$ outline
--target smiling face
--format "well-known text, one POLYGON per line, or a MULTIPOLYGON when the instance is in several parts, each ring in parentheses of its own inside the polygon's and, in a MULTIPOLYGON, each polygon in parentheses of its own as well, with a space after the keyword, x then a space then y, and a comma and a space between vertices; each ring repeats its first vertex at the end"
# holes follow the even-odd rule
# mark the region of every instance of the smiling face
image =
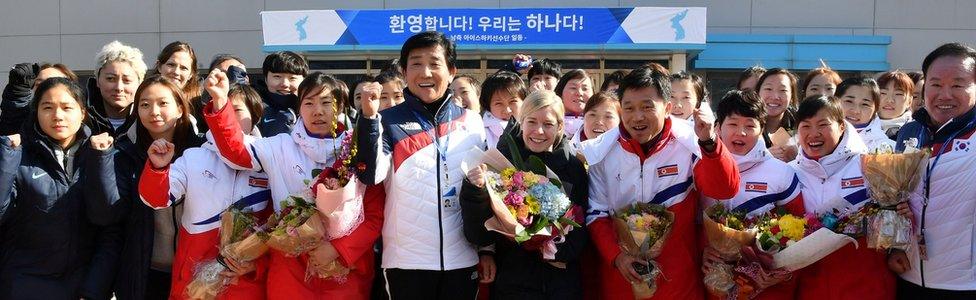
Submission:
POLYGON ((620 122, 617 106, 613 105, 609 100, 587 111, 584 115, 584 124, 583 128, 586 137, 590 139, 595 138, 609 130, 618 126, 620 122))
POLYGON ((878 110, 879 117, 886 120, 893 119, 901 116, 910 108, 912 96, 908 94, 900 88, 896 87, 894 80, 892 80, 880 90, 881 100, 881 106, 878 110))
POLYGON ((296 95, 298 87, 304 78, 304 76, 296 74, 268 72, 265 78, 269 91, 281 95, 296 95))
MULTIPOLYGON (((299 112, 305 127, 310 134, 320 136, 325 136, 331 134, 333 130, 332 125, 336 117, 333 110, 333 106, 336 101, 330 90, 323 88, 319 91, 310 93, 301 100, 299 112)), ((336 107, 336 111, 341 111, 341 107, 336 107)))
POLYGON ((837 85, 829 79, 827 75, 823 74, 820 74, 811 79, 804 92, 804 96, 808 97, 816 95, 820 95, 833 96, 835 92, 837 85))
POLYGON ((856 85, 850 86, 840 98, 842 108, 843 108, 845 119, 853 125, 863 125, 869 123, 874 117, 876 110, 875 104, 871 90, 868 86, 856 85))
POLYGON ((925 100, 925 107, 935 125, 941 126, 950 120, 967 112, 976 105, 976 70, 974 70, 976 63, 973 58, 953 56, 943 56, 934 60, 926 71, 924 92, 925 100))
POLYGON ((399 81, 394 80, 381 85, 382 87, 382 91, 379 98, 380 102, 379 110, 381 111, 399 104, 405 101, 403 93, 403 88, 399 81))
POLYGON ((569 80, 563 89, 561 97, 567 114, 576 115, 581 114, 585 106, 586 102, 593 94, 591 78, 585 76, 582 78, 569 80))
POLYGON ((129 64, 125 62, 111 62, 104 65, 98 73, 97 85, 103 100, 107 107, 118 111, 123 109, 132 103, 140 82, 134 68, 129 64))
POLYGON ((671 103, 664 100, 655 87, 647 87, 637 89, 628 89, 624 91, 621 100, 621 111, 620 118, 628 134, 639 143, 643 144, 648 142, 662 130, 666 117, 670 114, 672 107, 671 103))
POLYGON ((558 83, 558 78, 550 75, 542 74, 538 74, 531 77, 530 80, 529 86, 534 86, 537 82, 541 82, 546 90, 553 91, 558 83))
POLYGON ((560 117, 556 111, 550 106, 535 111, 523 118, 522 123, 522 138, 528 150, 538 153, 551 151, 558 135, 563 133, 563 125, 560 117))
POLYGON ((758 119, 747 117, 732 113, 726 117, 723 121, 717 128, 717 132, 721 140, 731 153, 742 156, 748 154, 756 145, 762 133, 761 124, 758 119))
POLYGON ((175 82, 178 86, 183 87, 189 82, 191 76, 193 60, 188 51, 179 51, 172 54, 166 62, 157 62, 158 66, 157 72, 163 76, 175 82))
POLYGON ((448 66, 447 60, 444 47, 440 45, 431 47, 414 49, 408 53, 406 67, 404 71, 405 79, 407 83, 407 89, 424 103, 432 103, 438 100, 445 95, 449 86, 457 72, 456 68, 448 66))
POLYGON ((671 82, 671 102, 673 103, 673 107, 671 114, 673 117, 686 120, 691 117, 696 107, 698 96, 694 86, 691 80, 681 79, 683 80, 676 80, 671 82))
POLYGON ((66 148, 72 144, 84 118, 84 112, 79 103, 78 99, 74 99, 67 87, 63 85, 60 85, 47 90, 40 98, 37 109, 37 115, 39 126, 44 133, 63 148, 66 148))
POLYGON ((167 137, 171 137, 178 121, 182 116, 183 112, 174 96, 173 91, 163 84, 152 84, 145 88, 138 101, 138 112, 141 124, 147 129, 153 139, 157 139, 167 137))
POLYGON ((832 153, 837 147, 844 132, 845 128, 844 124, 831 117, 826 108, 822 109, 812 117, 799 122, 799 126, 797 131, 800 145, 804 154, 808 157, 818 159, 832 153))
POLYGON ((769 117, 779 116, 783 114, 791 103, 792 87, 790 79, 786 74, 776 74, 766 77, 759 89, 759 95, 766 107, 769 117))
POLYGON ((476 112, 480 112, 480 103, 475 89, 466 78, 460 78, 453 81, 450 86, 454 94, 454 99, 459 106, 476 112))
POLYGON ((245 134, 251 134, 254 127, 254 120, 252 120, 250 111, 246 103, 245 95, 241 94, 230 97, 230 103, 240 125, 242 129, 245 134))

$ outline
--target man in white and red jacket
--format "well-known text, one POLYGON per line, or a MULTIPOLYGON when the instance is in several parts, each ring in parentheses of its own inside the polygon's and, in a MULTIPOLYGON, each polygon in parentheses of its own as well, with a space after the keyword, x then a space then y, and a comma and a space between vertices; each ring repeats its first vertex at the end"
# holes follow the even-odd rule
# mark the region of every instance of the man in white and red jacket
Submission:
POLYGON ((596 138, 583 143, 582 151, 589 164, 590 192, 590 209, 587 215, 587 225, 601 258, 602 290, 599 294, 606 299, 634 298, 630 282, 638 282, 641 278, 632 265, 641 260, 621 251, 611 218, 616 211, 638 202, 661 204, 676 215, 670 235, 665 242, 661 255, 656 258, 663 275, 657 278, 657 290, 652 299, 702 299, 704 295, 701 267, 700 227, 696 221, 700 213, 699 200, 700 194, 719 199, 732 198, 738 192, 739 178, 735 160, 717 139, 713 129, 714 118, 708 110, 695 110, 694 126, 686 122, 671 122, 670 84, 667 74, 645 67, 633 71, 624 78, 617 92, 621 102, 621 125, 596 138))

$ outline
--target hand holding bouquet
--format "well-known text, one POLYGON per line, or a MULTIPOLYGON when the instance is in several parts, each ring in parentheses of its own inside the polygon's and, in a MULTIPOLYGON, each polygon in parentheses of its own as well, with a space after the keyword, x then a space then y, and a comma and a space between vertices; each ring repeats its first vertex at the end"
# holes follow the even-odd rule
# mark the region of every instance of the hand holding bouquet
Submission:
POLYGON ((645 271, 639 268, 638 273, 643 276, 643 281, 632 285, 636 297, 640 299, 651 297, 657 290, 656 280, 661 272, 654 259, 661 254, 666 239, 671 230, 674 219, 674 214, 661 205, 646 203, 636 203, 624 209, 617 211, 613 217, 613 223, 618 236, 620 246, 623 252, 647 262, 645 271))
POLYGON ((326 230, 320 215, 315 206, 302 198, 296 197, 291 197, 282 204, 282 210, 271 218, 268 223, 270 230, 270 236, 267 242, 268 246, 283 253, 289 257, 295 257, 313 249, 319 245, 324 238, 326 230))
POLYGON ((221 214, 220 241, 220 254, 216 259, 203 263, 197 267, 193 281, 188 284, 186 290, 187 297, 191 299, 215 299, 230 281, 220 274, 228 270, 228 261, 240 263, 248 263, 258 258, 266 253, 268 249, 266 242, 268 235, 258 223, 257 219, 251 212, 245 212, 235 209, 231 209, 221 214))
POLYGON ((715 204, 703 212, 704 228, 709 248, 717 255, 721 262, 717 262, 712 267, 707 269, 704 275, 704 282, 710 293, 717 295, 727 295, 735 285, 732 272, 732 266, 728 263, 737 261, 741 256, 741 249, 754 243, 756 234, 755 229, 747 228, 745 214, 730 211, 722 204, 715 204))

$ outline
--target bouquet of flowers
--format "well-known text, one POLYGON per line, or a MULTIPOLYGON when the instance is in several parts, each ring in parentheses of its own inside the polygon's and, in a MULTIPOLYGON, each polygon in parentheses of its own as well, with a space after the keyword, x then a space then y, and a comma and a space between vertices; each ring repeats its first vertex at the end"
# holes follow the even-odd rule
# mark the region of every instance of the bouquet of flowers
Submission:
POLYGON ((186 296, 191 299, 216 299, 217 295, 231 282, 222 277, 221 273, 228 269, 223 259, 227 258, 239 262, 250 262, 265 254, 268 249, 266 242, 268 236, 263 227, 258 225, 258 218, 249 212, 245 212, 235 209, 230 209, 221 214, 220 241, 220 255, 215 259, 200 264, 196 269, 193 280, 186 286, 186 296))
POLYGON ((869 248, 882 249, 896 248, 905 250, 912 241, 912 222, 907 218, 898 214, 895 208, 899 203, 907 201, 911 193, 919 184, 922 171, 929 156, 929 151, 917 151, 917 152, 897 154, 891 153, 883 153, 862 155, 862 171, 873 201, 880 207, 879 211, 870 218, 867 228, 867 243, 869 248))
POLYGON ((478 164, 485 164, 488 169, 485 182, 494 216, 484 223, 487 229, 498 232, 529 248, 540 247, 544 259, 555 259, 556 244, 561 243, 567 234, 582 221, 582 210, 577 206, 573 205, 563 190, 563 184, 553 172, 547 168, 538 157, 530 156, 525 162, 513 145, 513 158, 510 163, 497 149, 490 149, 487 153, 474 149, 462 169, 478 164))
POLYGON ((810 220, 814 219, 822 222, 819 215, 797 216, 788 213, 782 214, 771 213, 760 217, 758 224, 758 231, 756 242, 757 247, 762 251, 773 255, 773 268, 778 269, 782 268, 791 271, 798 270, 811 264, 834 252, 848 243, 856 241, 849 236, 834 232, 831 228, 810 226, 810 220))
POLYGON ((270 230, 270 236, 267 242, 268 246, 283 253, 289 257, 296 257, 319 246, 326 233, 326 229, 319 213, 314 205, 302 198, 293 196, 282 202, 282 211, 272 216, 268 223, 270 230))
POLYGON ((650 298, 657 290, 656 280, 661 271, 654 259, 660 255, 667 237, 671 230, 675 215, 662 205, 638 202, 616 212, 613 217, 613 223, 618 236, 620 246, 625 253, 639 258, 647 262, 647 266, 641 265, 634 266, 644 279, 642 282, 632 284, 632 288, 637 299, 650 298))
MULTIPOLYGON (((741 258, 741 248, 753 244, 756 234, 755 229, 749 228, 745 218, 745 214, 728 210, 723 204, 719 203, 710 207, 703 212, 704 228, 709 247, 715 250, 724 262, 735 262, 741 258)), ((704 282, 709 291, 715 295, 727 295, 735 285, 731 264, 723 263, 708 270, 704 275, 704 282)))

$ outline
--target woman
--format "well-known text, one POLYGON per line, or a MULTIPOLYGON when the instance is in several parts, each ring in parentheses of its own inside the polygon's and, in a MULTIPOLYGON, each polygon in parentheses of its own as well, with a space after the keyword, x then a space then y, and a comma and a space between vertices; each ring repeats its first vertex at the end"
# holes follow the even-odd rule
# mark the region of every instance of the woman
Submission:
MULTIPOLYGON (((346 136, 352 134, 337 119, 348 103, 348 90, 345 84, 331 76, 316 71, 305 78, 298 88, 299 103, 294 108, 300 116, 291 133, 284 133, 268 138, 246 141, 238 123, 226 104, 227 77, 217 69, 207 79, 206 88, 214 100, 203 110, 222 159, 232 168, 240 170, 261 171, 266 173, 275 211, 280 212, 284 201, 292 195, 305 195, 311 187, 305 182, 315 180, 311 171, 334 165, 337 148, 346 136)), ((313 251, 320 251, 328 259, 335 260, 351 270, 344 281, 331 278, 305 278, 309 257, 308 253, 295 257, 287 257, 279 251, 271 250, 267 286, 267 299, 368 299, 374 271, 372 246, 378 237, 382 226, 384 194, 382 188, 377 186, 366 190, 362 202, 362 222, 347 235, 329 240, 313 251)))
MULTIPOLYGON (((855 128, 845 121, 843 110, 835 97, 819 96, 804 100, 796 114, 799 125, 797 134, 802 153, 791 165, 801 180, 804 208, 807 213, 823 213, 837 211, 843 214, 854 212, 870 202, 867 189, 863 179, 860 156, 867 152, 867 148, 856 132, 855 128)), ((889 272, 885 253, 865 247, 865 240, 861 236, 858 243, 860 248, 850 243, 797 273, 797 299, 894 299, 895 277, 889 272)))
POLYGON ((143 79, 147 68, 143 60, 143 54, 139 49, 125 45, 117 41, 113 41, 102 48, 98 54, 96 63, 98 67, 95 73, 95 77, 88 80, 88 101, 86 105, 90 117, 86 123, 95 134, 107 132, 117 138, 129 129, 136 118, 130 117, 133 111, 132 104, 135 98, 136 91, 143 79))
POLYGON ((879 116, 880 101, 881 97, 877 83, 873 79, 866 77, 845 79, 838 87, 837 91, 844 113, 845 120, 852 124, 867 147, 869 154, 880 151, 893 152, 895 144, 893 140, 889 139, 883 130, 879 116))
POLYGON ((742 71, 739 75, 737 80, 736 89, 744 91, 749 90, 755 91, 756 84, 759 79, 767 70, 762 67, 757 65, 748 68, 742 71))
POLYGON ((878 78, 877 83, 880 88, 880 93, 881 99, 878 111, 882 129, 889 138, 893 139, 897 137, 898 130, 905 124, 912 120, 912 111, 913 96, 916 92, 915 83, 907 74, 900 71, 894 71, 881 74, 878 78))
POLYGON ((483 122, 485 127, 487 146, 492 149, 497 145, 501 136, 509 121, 514 116, 518 115, 524 99, 527 93, 525 82, 515 73, 506 71, 497 73, 488 77, 482 85, 481 90, 482 91, 479 97, 481 106, 485 111, 483 114, 483 122))
POLYGON ((562 100, 566 112, 565 123, 566 135, 571 138, 578 134, 583 124, 582 111, 585 106, 586 101, 594 94, 593 89, 593 81, 587 72, 581 69, 574 69, 564 74, 559 80, 555 87, 555 92, 562 100))
POLYGON ((671 101, 672 105, 671 116, 678 119, 685 120, 689 120, 695 110, 699 108, 708 97, 708 93, 703 80, 700 76, 686 71, 682 71, 671 75, 671 101))
POLYGON ((114 206, 116 220, 120 221, 125 230, 119 269, 115 282, 115 291, 117 299, 164 299, 169 295, 172 267, 176 244, 175 236, 182 205, 155 211, 142 203, 138 194, 138 183, 147 159, 147 151, 154 141, 164 139, 174 145, 174 159, 180 158, 185 150, 200 146, 204 140, 196 134, 191 121, 191 104, 183 97, 181 88, 175 83, 156 74, 144 80, 135 93, 137 118, 132 127, 120 137, 117 145, 118 151, 112 164, 106 164, 103 168, 114 171, 117 179, 96 184, 114 206))
MULTIPOLYGON (((232 207, 240 210, 253 212, 262 219, 268 216, 270 193, 267 189, 267 176, 260 172, 232 170, 220 160, 212 135, 207 135, 208 141, 202 147, 189 149, 179 159, 173 160, 175 145, 164 139, 156 140, 148 151, 149 166, 143 169, 139 185, 139 194, 145 204, 154 209, 163 209, 180 204, 170 199, 184 199, 183 214, 177 240, 177 247, 173 264, 173 281, 170 291, 171 298, 186 299, 186 287, 194 279, 195 269, 199 263, 216 259, 219 253, 221 223, 220 218, 222 212, 232 207)), ((222 275, 236 281, 219 294, 220 299, 265 299, 266 261, 260 258, 253 262, 238 262, 224 256, 228 269, 222 275)), ((261 138, 254 121, 261 119, 262 107, 261 98, 253 88, 243 85, 233 85, 228 95, 238 121, 246 134, 253 138, 261 138)))
POLYGON ((836 72, 823 64, 823 65, 808 72, 803 81, 803 85, 802 89, 803 93, 802 99, 817 95, 833 96, 838 85, 842 81, 840 75, 836 72))
POLYGON ((66 65, 58 63, 54 64, 46 63, 41 65, 26 63, 22 63, 13 66, 8 78, 8 85, 4 88, 0 105, 0 135, 10 135, 19 133, 26 122, 30 113, 29 105, 33 97, 34 92, 41 82, 51 77, 63 77, 75 82, 79 79, 66 65))
POLYGON ((102 176, 91 168, 110 158, 112 138, 106 134, 91 137, 91 131, 82 124, 86 116, 83 92, 77 84, 65 78, 51 78, 41 83, 37 88, 23 136, 0 137, 0 221, 0 299, 107 299, 111 297, 111 279, 114 274, 113 241, 118 238, 118 227, 112 226, 110 216, 105 215, 106 199, 87 196, 85 177, 102 176))
MULTIPOLYGON (((487 193, 484 189, 484 165, 470 171, 463 185, 461 196, 465 235, 470 242, 483 246, 494 245, 495 279, 490 294, 493 299, 582 299, 582 274, 579 261, 580 256, 589 239, 585 227, 575 227, 565 237, 565 241, 556 245, 555 259, 550 261, 542 259, 538 250, 530 250, 511 240, 486 230, 484 224, 492 214, 487 193)), ((582 163, 568 146, 564 132, 562 101, 552 91, 537 91, 528 96, 518 117, 518 122, 509 125, 505 134, 513 137, 515 148, 509 148, 509 143, 500 142, 497 149, 510 160, 516 155, 526 158, 536 156, 558 176, 571 202, 580 209, 576 213, 577 222, 582 222, 582 211, 588 208, 588 179, 582 163)))
POLYGON ((616 94, 608 92, 601 92, 592 96, 587 102, 583 110, 584 124, 579 134, 573 136, 569 144, 575 154, 577 153, 582 142, 599 136, 609 130, 618 126, 620 122, 619 113, 620 105, 618 100, 616 94))
POLYGON ((187 98, 193 106, 193 114, 195 126, 199 133, 205 133, 207 129, 200 113, 203 104, 200 97, 201 93, 198 80, 197 59, 192 48, 188 43, 181 41, 175 41, 165 46, 158 55, 154 71, 158 74, 174 82, 180 87, 185 98, 187 98))
POLYGON ((797 147, 792 141, 785 143, 779 141, 780 145, 774 144, 769 136, 774 134, 782 128, 788 134, 792 136, 796 128, 794 115, 796 106, 798 102, 796 77, 786 69, 775 68, 767 71, 759 78, 754 89, 758 93, 766 108, 767 115, 764 138, 772 155, 776 158, 786 162, 792 161, 797 155, 797 147))

